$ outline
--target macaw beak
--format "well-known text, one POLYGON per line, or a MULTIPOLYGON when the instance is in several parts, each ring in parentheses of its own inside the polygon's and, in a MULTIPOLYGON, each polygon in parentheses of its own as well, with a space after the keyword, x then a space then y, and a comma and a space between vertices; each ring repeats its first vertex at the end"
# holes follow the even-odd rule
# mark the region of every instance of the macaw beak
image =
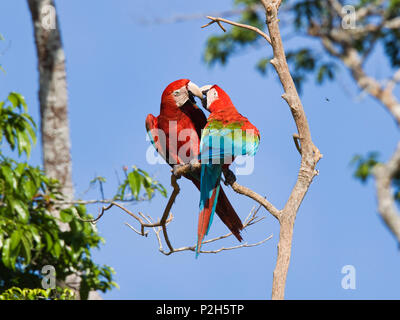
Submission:
POLYGON ((187 85, 187 89, 189 93, 189 98, 192 103, 195 103, 194 96, 196 96, 200 98, 201 99, 203 99, 203 95, 199 87, 194 83, 190 81, 187 85))
POLYGON ((202 105, 206 110, 208 110, 207 105, 207 92, 211 89, 212 85, 205 85, 200 88, 200 90, 202 94, 202 99, 201 97, 202 105))

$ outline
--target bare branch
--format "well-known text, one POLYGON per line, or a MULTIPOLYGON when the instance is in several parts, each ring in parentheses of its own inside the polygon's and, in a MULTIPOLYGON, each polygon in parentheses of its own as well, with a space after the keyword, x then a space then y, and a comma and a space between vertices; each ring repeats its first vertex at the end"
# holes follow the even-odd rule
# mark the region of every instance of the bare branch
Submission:
MULTIPOLYGON (((128 223, 125 223, 129 228, 139 235, 147 237, 149 232, 144 230, 147 228, 152 228, 157 238, 159 246, 159 251, 166 255, 169 255, 176 252, 188 251, 195 251, 196 245, 183 247, 174 249, 168 237, 167 226, 173 219, 173 215, 170 211, 175 200, 180 191, 177 181, 183 173, 189 172, 183 170, 196 170, 197 164, 192 165, 176 166, 177 176, 173 174, 171 176, 171 184, 174 189, 164 210, 161 220, 156 222, 149 216, 146 217, 143 213, 139 212, 136 214, 116 202, 112 202, 107 206, 103 206, 99 214, 95 219, 87 220, 80 219, 81 221, 95 223, 100 220, 104 213, 114 206, 118 207, 137 221, 140 225, 140 231, 138 230, 128 223), (163 249, 161 237, 160 234, 162 230, 164 238, 164 240, 168 247, 169 251, 163 249)), ((225 248, 225 247, 215 250, 199 251, 203 253, 216 253, 227 250, 231 250, 240 248, 257 246, 269 240, 272 236, 269 237, 256 243, 252 244, 244 243, 240 245, 225 248)), ((244 222, 242 230, 263 220, 265 217, 259 218, 257 215, 260 207, 256 210, 252 209, 249 215, 244 222)), ((230 237, 233 233, 229 233, 203 242, 203 245, 230 237)))
MULTIPOLYGON (((234 191, 238 193, 246 196, 254 200, 264 207, 268 211, 276 218, 278 219, 280 212, 275 206, 263 197, 257 193, 250 189, 237 183, 236 178, 234 174, 231 170, 227 169, 223 169, 224 174, 225 178, 225 184, 231 186, 234 191)), ((179 177, 186 173, 198 171, 202 168, 200 163, 192 163, 190 164, 180 165, 176 165, 173 170, 173 174, 179 177)))
MULTIPOLYGON (((200 250, 200 253, 217 253, 223 251, 237 249, 241 248, 258 246, 271 239, 272 235, 256 243, 252 244, 244 243, 236 246, 228 247, 224 247, 214 250, 200 250)), ((160 234, 161 228, 153 229, 157 237, 159 245, 159 251, 166 255, 169 255, 173 253, 185 251, 196 251, 196 245, 180 247, 168 252, 164 251, 162 245, 160 234)), ((245 220, 243 226, 243 230, 250 226, 256 224, 264 218, 258 218, 257 214, 261 206, 259 206, 255 211, 255 207, 251 210, 249 214, 245 220)), ((203 242, 203 249, 205 244, 207 244, 221 240, 232 236, 232 232, 207 240, 203 242)))
POLYGON ((250 189, 241 185, 236 182, 236 178, 232 171, 228 169, 223 169, 223 171, 225 178, 225 182, 226 184, 231 186, 234 191, 238 193, 246 196, 254 200, 260 204, 261 205, 276 218, 279 219, 279 217, 281 213, 275 206, 263 197, 257 193, 250 189))
POLYGON ((246 29, 251 30, 257 33, 264 38, 267 42, 271 43, 269 36, 258 28, 248 25, 235 22, 223 18, 217 17, 207 16, 207 18, 211 20, 210 22, 202 26, 201 28, 203 28, 207 27, 216 22, 217 22, 224 32, 226 31, 222 26, 220 23, 222 22, 235 26, 246 29))

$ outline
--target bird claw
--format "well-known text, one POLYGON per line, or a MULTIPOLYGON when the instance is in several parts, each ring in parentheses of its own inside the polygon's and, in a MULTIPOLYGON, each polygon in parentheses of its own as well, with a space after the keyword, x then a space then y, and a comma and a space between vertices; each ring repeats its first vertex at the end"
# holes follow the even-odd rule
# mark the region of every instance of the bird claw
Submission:
POLYGON ((224 184, 228 186, 233 184, 236 180, 236 178, 234 174, 231 170, 230 171, 229 169, 224 172, 225 179, 224 184))
POLYGON ((198 167, 200 163, 198 160, 198 159, 193 159, 189 162, 190 170, 193 171, 197 168, 195 167, 198 167))
POLYGON ((174 165, 172 171, 173 173, 176 177, 180 177, 181 175, 181 173, 179 173, 180 168, 183 168, 181 167, 185 165, 182 164, 178 164, 174 165))

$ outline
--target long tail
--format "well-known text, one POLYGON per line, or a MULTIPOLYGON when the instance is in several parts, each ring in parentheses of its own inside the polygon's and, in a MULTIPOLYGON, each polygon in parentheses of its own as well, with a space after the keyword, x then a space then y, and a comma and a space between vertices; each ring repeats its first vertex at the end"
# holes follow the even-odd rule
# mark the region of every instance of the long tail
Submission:
POLYGON ((196 258, 200 252, 202 241, 204 236, 208 234, 209 229, 212 223, 214 213, 216 208, 220 187, 220 182, 221 174, 222 170, 220 165, 206 164, 201 165, 200 200, 200 211, 198 225, 198 240, 196 250, 196 258))
MULTIPOLYGON (((217 214, 222 221, 239 241, 243 240, 239 232, 243 229, 243 225, 241 220, 233 207, 225 193, 222 187, 220 187, 216 209, 217 214)), ((200 190, 200 182, 198 178, 191 175, 185 175, 185 177, 192 181, 195 186, 200 190)))
POLYGON ((217 204, 216 209, 217 214, 223 222, 229 229, 232 233, 239 241, 243 240, 239 232, 243 229, 243 225, 239 217, 229 201, 223 189, 221 188, 219 195, 217 204))

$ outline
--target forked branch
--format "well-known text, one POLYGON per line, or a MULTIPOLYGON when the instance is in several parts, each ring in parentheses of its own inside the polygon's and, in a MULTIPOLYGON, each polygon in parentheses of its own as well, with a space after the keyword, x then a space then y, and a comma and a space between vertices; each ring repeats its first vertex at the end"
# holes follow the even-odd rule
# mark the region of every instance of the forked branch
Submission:
MULTIPOLYGON (((125 223, 129 228, 139 235, 147 237, 149 232, 144 229, 147 228, 152 228, 157 238, 160 252, 166 255, 169 255, 173 253, 185 251, 195 251, 196 245, 174 248, 168 236, 167 227, 170 222, 172 222, 173 218, 171 211, 172 206, 180 190, 177 180, 181 176, 178 174, 171 174, 171 184, 173 187, 173 191, 165 208, 162 216, 160 220, 156 221, 150 216, 146 216, 141 212, 135 214, 117 202, 112 202, 107 206, 103 206, 99 214, 95 219, 87 220, 80 220, 87 222, 95 223, 101 219, 105 212, 115 206, 122 210, 137 221, 140 225, 140 230, 138 230, 128 223, 125 223), (161 230, 163 234, 165 243, 167 244, 169 250, 165 251, 163 248, 161 236, 161 230)), ((228 247, 224 247, 214 250, 201 250, 200 253, 217 253, 222 251, 257 246, 262 244, 273 237, 272 235, 256 243, 251 244, 245 243, 236 246, 228 247)), ((253 208, 243 224, 243 230, 248 227, 261 221, 266 217, 258 217, 257 214, 260 208, 260 207, 256 210, 253 208)), ((203 244, 207 244, 230 237, 233 233, 229 233, 203 242, 203 244)), ((196 170, 196 166, 192 166, 192 170, 196 170)), ((181 169, 178 165, 178 170, 181 169)))

